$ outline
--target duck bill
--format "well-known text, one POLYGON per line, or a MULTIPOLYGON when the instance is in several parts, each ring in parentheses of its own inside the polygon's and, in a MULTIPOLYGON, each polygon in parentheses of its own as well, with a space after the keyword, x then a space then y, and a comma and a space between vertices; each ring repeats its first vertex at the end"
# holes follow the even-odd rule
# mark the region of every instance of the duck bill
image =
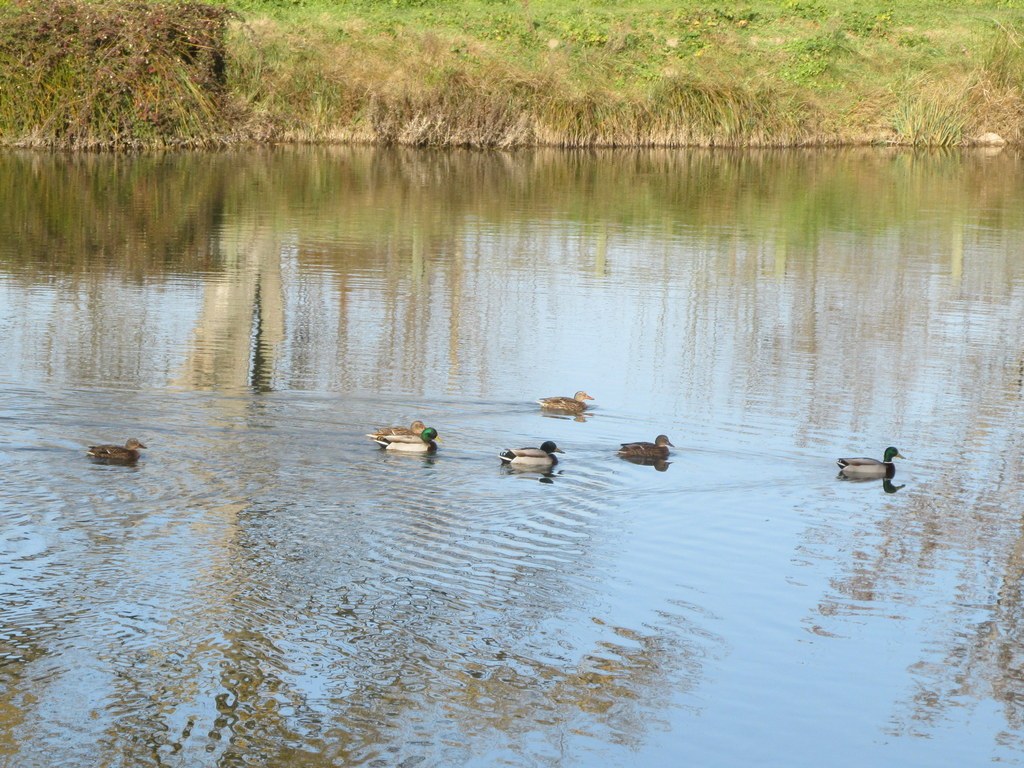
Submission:
POLYGON ((556 447, 551 451, 554 453, 558 453, 563 454, 565 453, 562 449, 556 447))

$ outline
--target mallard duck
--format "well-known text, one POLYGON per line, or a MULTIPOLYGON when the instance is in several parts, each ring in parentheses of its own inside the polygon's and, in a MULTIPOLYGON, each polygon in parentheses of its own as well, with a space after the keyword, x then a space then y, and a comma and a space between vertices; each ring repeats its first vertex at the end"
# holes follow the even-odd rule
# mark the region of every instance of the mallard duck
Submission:
POLYGON ((542 408, 577 413, 584 411, 587 408, 586 401, 595 399, 584 391, 577 391, 573 397, 558 396, 542 398, 536 401, 542 408))
POLYGON ((619 456, 630 457, 657 458, 665 459, 669 454, 669 446, 674 447, 666 435, 658 435, 654 442, 635 442, 622 444, 618 452, 619 456))
POLYGON ((437 431, 433 428, 427 427, 419 435, 381 435, 375 438, 375 442, 386 449, 394 451, 424 453, 434 453, 437 449, 437 443, 440 442, 437 431))
POLYGON ((366 436, 376 440, 381 437, 401 435, 404 436, 419 436, 426 428, 424 422, 415 419, 409 427, 397 426, 379 428, 373 433, 368 433, 366 436))
POLYGON ((144 449, 148 447, 135 438, 132 438, 127 440, 124 446, 112 445, 103 445, 89 446, 87 453, 90 457, 107 461, 124 462, 134 462, 140 457, 140 449, 144 449))
POLYGON ((889 446, 884 453, 883 460, 863 457, 839 458, 837 462, 841 472, 846 475, 854 475, 864 477, 892 477, 895 471, 894 458, 905 458, 896 447, 889 446))
POLYGON ((548 440, 541 444, 540 448, 530 447, 503 450, 499 455, 502 462, 512 466, 554 466, 558 460, 554 453, 565 453, 552 441, 548 440))

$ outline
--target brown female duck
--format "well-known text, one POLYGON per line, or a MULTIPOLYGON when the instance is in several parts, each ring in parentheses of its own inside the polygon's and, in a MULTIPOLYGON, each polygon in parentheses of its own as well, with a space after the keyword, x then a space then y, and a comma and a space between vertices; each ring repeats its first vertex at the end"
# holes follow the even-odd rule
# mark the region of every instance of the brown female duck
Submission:
POLYGON ((93 458, 107 461, 127 463, 136 461, 140 455, 140 450, 148 447, 135 438, 129 438, 124 446, 112 445, 97 445, 88 447, 87 455, 93 458))
POLYGON ((669 454, 669 446, 674 447, 667 436, 662 434, 657 436, 654 442, 634 442, 621 444, 618 454, 624 457, 662 459, 667 458, 669 454))
POLYGON ((577 391, 573 397, 558 396, 542 398, 536 401, 542 408, 573 413, 579 413, 584 411, 587 407, 586 401, 594 400, 586 391, 577 391))

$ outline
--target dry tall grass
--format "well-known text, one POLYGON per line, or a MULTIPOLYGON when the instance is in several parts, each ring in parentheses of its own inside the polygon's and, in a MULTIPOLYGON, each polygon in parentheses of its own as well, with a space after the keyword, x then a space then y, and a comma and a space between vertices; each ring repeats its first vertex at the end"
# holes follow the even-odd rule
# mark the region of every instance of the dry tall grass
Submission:
POLYGON ((988 39, 989 53, 972 64, 939 58, 920 71, 901 73, 884 57, 876 66, 885 72, 866 72, 864 54, 834 31, 797 46, 781 45, 782 59, 763 58, 761 69, 744 68, 728 44, 690 63, 689 67, 648 68, 632 81, 619 75, 623 35, 610 37, 596 52, 570 53, 561 48, 510 58, 505 49, 454 33, 399 31, 383 35, 358 27, 333 35, 323 31, 296 39, 278 23, 264 21, 237 32, 231 78, 267 118, 272 133, 283 141, 330 142, 344 141, 421 146, 513 147, 524 146, 592 147, 687 146, 751 147, 856 144, 955 146, 973 143, 982 133, 996 131, 1011 143, 1024 139, 1024 60, 1013 29, 995 28, 988 39))

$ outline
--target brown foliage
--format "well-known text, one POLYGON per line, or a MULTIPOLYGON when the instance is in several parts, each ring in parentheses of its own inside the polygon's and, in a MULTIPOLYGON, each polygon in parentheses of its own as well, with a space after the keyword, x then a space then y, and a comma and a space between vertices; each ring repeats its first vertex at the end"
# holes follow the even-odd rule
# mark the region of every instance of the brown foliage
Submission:
POLYGON ((7 84, 0 95, 0 133, 6 141, 57 146, 131 146, 137 144, 181 144, 205 142, 222 128, 227 101, 225 33, 230 11, 196 2, 166 3, 66 0, 17 0, 0 10, 0 76, 7 84))

